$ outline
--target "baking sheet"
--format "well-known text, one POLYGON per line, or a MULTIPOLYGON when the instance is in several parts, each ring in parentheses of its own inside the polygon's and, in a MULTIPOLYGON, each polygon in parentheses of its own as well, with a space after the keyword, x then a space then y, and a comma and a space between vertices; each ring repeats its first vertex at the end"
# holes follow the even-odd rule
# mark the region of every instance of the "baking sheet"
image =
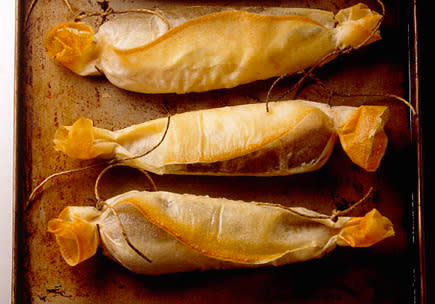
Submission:
MULTIPOLYGON (((53 150, 52 140, 58 124, 70 124, 81 116, 91 118, 98 127, 117 129, 166 115, 161 105, 165 105, 173 114, 198 109, 263 101, 273 80, 261 81, 227 90, 181 95, 170 94, 158 95, 136 94, 116 88, 100 77, 83 78, 72 73, 49 58, 42 47, 43 36, 51 26, 72 18, 62 0, 39 0, 33 11, 27 27, 23 26, 24 13, 31 1, 17 1, 18 13, 16 93, 16 129, 13 302, 18 303, 343 303, 420 303, 424 295, 422 276, 424 269, 421 253, 423 226, 421 219, 421 190, 419 186, 419 121, 411 118, 409 110, 403 104, 388 98, 373 97, 331 98, 332 105, 380 104, 390 106, 391 117, 386 127, 389 138, 388 150, 377 173, 368 173, 354 166, 337 145, 329 162, 319 171, 296 176, 259 178, 247 177, 152 176, 160 190, 278 203, 289 206, 302 206, 328 214, 336 207, 358 200, 372 185, 375 190, 374 198, 352 214, 359 215, 375 207, 392 220, 396 230, 396 237, 388 239, 370 248, 355 249, 339 248, 323 259, 277 268, 196 272, 155 277, 134 275, 100 254, 71 269, 61 258, 53 236, 46 232, 47 222, 68 205, 94 205, 93 185, 99 170, 91 170, 61 177, 48 184, 30 210, 23 212, 23 206, 31 190, 47 176, 55 172, 87 165, 92 162, 72 160, 53 150)), ((335 60, 317 71, 317 75, 331 88, 339 92, 359 94, 390 93, 409 99, 417 106, 418 99, 413 20, 411 1, 390 1, 385 3, 387 13, 381 29, 383 40, 335 60)), ((171 7, 189 5, 205 5, 309 7, 337 11, 358 1, 235 1, 229 2, 207 1, 71 1, 73 7, 88 11, 101 11, 106 4, 115 9, 171 7)), ((133 170, 117 168, 104 178, 103 198, 132 189, 151 189, 144 178, 133 170)), ((326 103, 330 97, 317 84, 304 89, 298 97, 326 103)), ((278 84, 273 91, 272 100, 281 96, 296 79, 290 76, 278 84)), ((376 1, 363 1, 372 8, 379 10, 376 1)), ((95 25, 100 21, 95 19, 88 22, 95 25)))

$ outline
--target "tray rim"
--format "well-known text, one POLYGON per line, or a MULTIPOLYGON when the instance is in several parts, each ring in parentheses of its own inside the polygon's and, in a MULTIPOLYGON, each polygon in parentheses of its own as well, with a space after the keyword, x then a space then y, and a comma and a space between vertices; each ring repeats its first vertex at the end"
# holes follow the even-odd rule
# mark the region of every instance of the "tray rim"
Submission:
POLYGON ((23 27, 23 22, 21 22, 23 14, 22 12, 23 8, 22 0, 15 0, 15 38, 14 61, 14 108, 13 137, 13 204, 12 235, 12 267, 11 290, 11 303, 22 303, 19 290, 20 286, 19 279, 21 270, 18 264, 20 258, 21 252, 17 245, 20 243, 21 237, 21 230, 19 217, 21 217, 21 211, 20 204, 21 198, 18 190, 19 186, 20 175, 21 169, 18 164, 18 161, 20 153, 19 143, 21 134, 19 126, 20 119, 19 110, 21 105, 19 92, 20 90, 20 81, 22 57, 21 55, 22 43, 22 39, 21 35, 23 27))
MULTIPOLYGON (((409 7, 408 28, 408 89, 409 98, 417 113, 414 118, 411 113, 409 118, 411 135, 411 144, 416 154, 416 173, 417 181, 412 196, 412 208, 416 213, 412 229, 416 230, 412 236, 416 239, 413 243, 416 262, 414 266, 414 303, 427 304, 425 240, 424 221, 423 163, 422 125, 419 113, 421 108, 419 73, 418 16, 418 0, 407 0, 405 6, 409 7)), ((22 106, 21 85, 23 56, 21 52, 23 43, 22 36, 25 28, 24 21, 25 10, 24 5, 25 0, 15 0, 15 34, 14 67, 14 98, 13 149, 13 188, 12 253, 11 304, 22 303, 22 280, 23 270, 19 263, 22 257, 23 253, 19 246, 22 238, 22 228, 21 224, 22 212, 22 203, 25 199, 20 181, 23 174, 23 169, 19 161, 21 157, 20 141, 22 133, 22 119, 20 115, 22 106)))
POLYGON ((410 122, 415 134, 411 141, 416 141, 417 177, 416 194, 417 225, 418 249, 418 278, 417 276, 419 293, 418 298, 420 303, 427 303, 426 268, 425 240, 424 219, 424 210, 423 167, 423 146, 422 135, 421 112, 421 107, 419 73, 419 65, 420 65, 418 40, 419 42, 418 29, 418 0, 413 0, 410 9, 410 26, 408 31, 409 39, 409 57, 413 64, 409 66, 410 96, 413 105, 417 112, 416 118, 410 117, 410 122))

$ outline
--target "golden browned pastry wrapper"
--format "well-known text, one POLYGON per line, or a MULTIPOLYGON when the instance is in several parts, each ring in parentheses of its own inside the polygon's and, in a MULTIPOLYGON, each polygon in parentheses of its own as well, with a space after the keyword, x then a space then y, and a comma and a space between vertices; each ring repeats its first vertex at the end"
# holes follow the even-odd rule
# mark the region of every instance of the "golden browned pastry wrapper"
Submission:
POLYGON ((93 256, 99 246, 103 247, 103 253, 135 273, 156 275, 161 274, 199 270, 277 266, 319 258, 332 250, 337 246, 368 247, 394 234, 392 223, 375 209, 369 212, 364 217, 340 217, 335 221, 326 216, 304 208, 293 208, 272 204, 236 201, 220 198, 163 192, 145 192, 131 191, 109 199, 105 208, 100 211, 92 207, 68 207, 55 219, 50 220, 48 227, 49 232, 54 233, 62 255, 68 264, 73 266, 93 256))
POLYGON ((127 90, 144 93, 176 93, 199 92, 232 87, 272 77, 297 73, 317 64, 332 52, 369 43, 381 39, 378 32, 369 38, 382 16, 361 3, 341 10, 335 15, 331 12, 314 9, 269 7, 265 8, 189 7, 173 9, 159 10, 160 15, 131 13, 119 16, 103 24, 96 34, 91 27, 83 23, 68 22, 53 27, 46 35, 45 42, 47 53, 72 71, 82 76, 104 74, 110 82, 116 86, 127 90))
POLYGON ((316 170, 325 164, 332 153, 337 134, 344 150, 353 162, 368 171, 376 171, 385 152, 388 140, 384 130, 384 126, 388 117, 388 108, 383 106, 365 106, 355 107, 341 106, 331 107, 326 104, 297 100, 270 103, 268 113, 263 103, 218 108, 188 112, 172 116, 166 133, 168 118, 160 118, 115 131, 93 127, 92 121, 82 118, 78 120, 71 126, 60 126, 54 140, 55 148, 71 157, 82 159, 98 158, 124 160, 126 165, 142 169, 158 174, 194 174, 240 176, 271 176, 288 175, 316 170))

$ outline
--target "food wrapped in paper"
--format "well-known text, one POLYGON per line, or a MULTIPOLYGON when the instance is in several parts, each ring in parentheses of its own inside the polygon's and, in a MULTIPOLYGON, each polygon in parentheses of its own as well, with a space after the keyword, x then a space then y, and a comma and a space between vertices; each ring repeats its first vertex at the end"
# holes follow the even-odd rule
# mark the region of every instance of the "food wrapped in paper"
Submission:
POLYGON ((199 270, 283 265, 321 257, 338 246, 367 247, 395 234, 392 223, 375 209, 369 212, 363 217, 338 217, 335 222, 329 217, 304 208, 293 208, 272 204, 236 201, 220 198, 163 192, 145 192, 131 191, 106 200, 106 207, 100 211, 92 207, 66 207, 57 218, 49 221, 48 228, 49 232, 54 233, 62 255, 69 265, 74 266, 91 257, 96 253, 98 246, 103 246, 103 253, 133 272, 152 275, 199 270))
POLYGON ((95 75, 104 74, 112 84, 124 89, 144 93, 177 93, 200 92, 223 88, 229 88, 255 81, 283 75, 291 75, 318 64, 331 60, 334 56, 321 61, 331 53, 371 42, 380 39, 379 33, 372 34, 383 17, 362 4, 340 10, 335 16, 332 12, 313 9, 271 8, 245 8, 237 10, 223 7, 197 7, 162 10, 160 14, 126 14, 104 23, 95 35, 91 27, 83 23, 68 22, 53 27, 46 35, 45 46, 49 55, 79 75, 95 75))
POLYGON ((344 150, 353 162, 369 171, 376 171, 385 152, 388 140, 383 128, 388 116, 388 108, 383 106, 363 106, 357 107, 341 106, 331 107, 325 104, 298 100, 269 103, 269 113, 263 103, 217 108, 183 113, 172 116, 168 124, 168 118, 157 119, 116 131, 93 127, 91 120, 81 118, 71 126, 59 128, 55 137, 55 148, 71 157, 82 159, 100 158, 124 160, 125 164, 159 174, 187 174, 257 176, 280 176, 312 171, 322 167, 332 153, 337 134, 344 150))

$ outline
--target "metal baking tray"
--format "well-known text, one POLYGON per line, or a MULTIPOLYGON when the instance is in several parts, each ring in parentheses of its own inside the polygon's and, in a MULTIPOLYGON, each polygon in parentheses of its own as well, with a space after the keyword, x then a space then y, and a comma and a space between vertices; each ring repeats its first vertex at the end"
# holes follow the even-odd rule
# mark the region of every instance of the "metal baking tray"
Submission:
MULTIPOLYGON (((278 203, 290 206, 303 206, 329 214, 336 205, 358 200, 370 186, 374 186, 375 194, 370 201, 352 213, 357 216, 374 207, 393 220, 397 237, 388 239, 370 248, 360 249, 339 248, 322 259, 276 268, 270 267, 255 269, 182 273, 155 277, 134 275, 100 254, 73 268, 62 260, 53 237, 46 232, 47 222, 68 205, 94 205, 93 186, 98 171, 92 170, 61 177, 49 183, 30 209, 24 212, 23 207, 30 192, 46 176, 62 170, 79 167, 91 163, 69 159, 53 149, 52 140, 57 125, 71 123, 81 116, 93 119, 97 126, 116 129, 166 115, 161 107, 162 103, 173 113, 236 104, 257 102, 264 99, 273 80, 260 81, 228 90, 220 90, 198 94, 174 95, 150 95, 127 92, 114 87, 102 78, 83 78, 58 65, 45 54, 42 44, 43 36, 51 26, 72 19, 62 0, 38 0, 26 27, 23 20, 31 0, 17 0, 15 123, 15 181, 12 303, 425 303, 423 210, 421 142, 419 117, 412 116, 406 106, 390 98, 372 97, 333 98, 329 101, 335 105, 381 104, 390 106, 391 116, 386 128, 390 144, 378 172, 368 173, 354 166, 338 145, 326 166, 316 172, 286 177, 253 178, 249 177, 153 176, 159 188, 163 190, 278 203)), ((317 70, 317 75, 331 88, 339 92, 358 94, 395 94, 410 100, 419 112, 418 69, 418 52, 416 22, 416 1, 391 1, 385 1, 386 15, 381 29, 383 40, 339 58, 317 70)), ((165 1, 119 0, 101 1, 71 0, 73 7, 88 11, 101 11, 107 4, 116 9, 170 7, 188 5, 277 6, 322 8, 334 11, 358 3, 352 0, 308 1, 165 1)), ((105 197, 131 189, 150 189, 145 180, 132 169, 116 169, 104 181, 105 197)), ((309 85, 299 94, 300 98, 323 102, 329 100, 327 95, 318 85, 309 85)), ((290 76, 275 87, 272 98, 277 98, 290 87, 294 79, 290 76)), ((379 11, 376 0, 362 1, 379 11)))

